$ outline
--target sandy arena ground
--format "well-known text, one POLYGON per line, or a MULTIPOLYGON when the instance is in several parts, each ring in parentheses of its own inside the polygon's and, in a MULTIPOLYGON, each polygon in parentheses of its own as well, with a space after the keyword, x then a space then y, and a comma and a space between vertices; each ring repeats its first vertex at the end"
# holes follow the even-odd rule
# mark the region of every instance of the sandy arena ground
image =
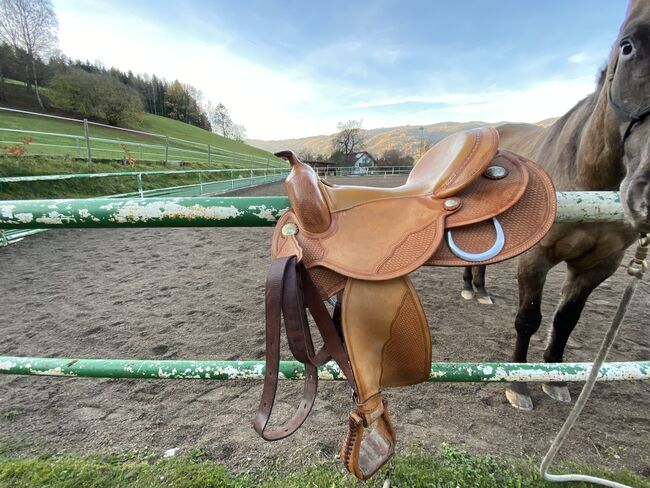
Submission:
MULTIPOLYGON (((268 265, 271 229, 196 229, 118 229, 49 231, 0 250, 0 316, 2 320, 1 355, 173 359, 262 359, 264 350, 264 280, 268 265)), ((344 435, 350 395, 345 383, 322 383, 314 412, 300 431, 288 440, 272 443, 263 442, 252 429, 251 420, 261 394, 261 382, 233 382, 70 379, 1 376, 0 381, 0 444, 14 453, 114 451, 203 447, 213 458, 241 471, 277 457, 313 461, 334 456, 344 435)), ((509 407, 499 384, 429 384, 388 392, 389 403, 398 431, 399 447, 435 448, 445 441, 473 452, 541 457, 572 407, 549 399, 537 384, 531 388, 536 409, 528 414, 509 407)), ((517 300, 514 261, 488 268, 488 284, 497 304, 488 306, 460 298, 462 269, 422 268, 411 275, 422 299, 432 331, 434 361, 508 361, 515 336, 513 325, 517 300)), ((650 477, 650 391, 644 382, 599 383, 560 457, 594 464, 628 468, 650 477)), ((623 268, 593 293, 569 344, 566 361, 591 361, 614 312, 628 276, 623 268)), ((648 360, 650 340, 650 287, 647 280, 642 284, 609 360, 648 360)), ((530 361, 541 361, 546 332, 560 289, 565 268, 559 267, 548 276, 543 328, 532 341, 530 361)), ((279 411, 294 407, 302 385, 284 381, 279 411)), ((239 192, 243 195, 282 195, 281 183, 239 192)), ((401 177, 364 179, 362 184, 395 185, 403 181, 401 177)), ((571 384, 570 391, 576 398, 581 385, 571 384)), ((363 180, 348 178, 334 181, 356 184, 363 180)))

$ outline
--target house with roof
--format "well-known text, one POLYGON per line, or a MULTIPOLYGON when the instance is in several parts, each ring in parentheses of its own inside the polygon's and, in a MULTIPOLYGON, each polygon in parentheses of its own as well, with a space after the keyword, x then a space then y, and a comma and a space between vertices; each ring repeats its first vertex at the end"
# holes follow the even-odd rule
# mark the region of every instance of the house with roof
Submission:
POLYGON ((368 174, 371 167, 377 166, 377 162, 371 154, 366 151, 357 152, 351 153, 348 159, 354 167, 351 174, 368 174))

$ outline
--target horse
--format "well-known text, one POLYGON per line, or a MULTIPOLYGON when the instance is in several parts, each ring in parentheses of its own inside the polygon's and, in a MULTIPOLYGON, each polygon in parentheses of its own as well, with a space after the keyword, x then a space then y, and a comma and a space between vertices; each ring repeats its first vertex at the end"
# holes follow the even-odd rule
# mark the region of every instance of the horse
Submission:
MULTIPOLYGON (((552 320, 552 328, 543 358, 548 363, 562 362, 566 344, 592 291, 617 270, 627 249, 639 235, 650 231, 650 95, 650 0, 631 0, 607 65, 601 70, 594 92, 582 100, 549 127, 530 124, 505 124, 497 126, 501 146, 537 162, 549 173, 558 191, 597 191, 620 190, 626 221, 621 223, 555 223, 542 242, 518 258, 517 275, 519 294, 519 305, 515 320, 516 341, 512 362, 526 362, 530 340, 542 322, 541 305, 544 285, 548 270, 565 261, 567 269, 560 300, 552 320)), ((491 303, 484 285, 485 267, 472 273, 471 267, 465 270, 463 296, 470 299, 473 295, 472 280, 477 289, 477 297, 484 303, 491 303)), ((532 410, 533 406, 526 383, 511 383, 506 389, 506 396, 511 405, 522 410, 532 410)), ((570 402, 571 396, 565 383, 546 383, 542 387, 546 394, 559 401, 570 402)))

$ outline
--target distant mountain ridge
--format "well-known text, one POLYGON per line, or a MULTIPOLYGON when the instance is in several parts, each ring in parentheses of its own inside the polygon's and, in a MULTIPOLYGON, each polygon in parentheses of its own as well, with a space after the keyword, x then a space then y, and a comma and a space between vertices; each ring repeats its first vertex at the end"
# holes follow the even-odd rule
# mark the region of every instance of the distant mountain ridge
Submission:
MULTIPOLYGON (((367 130, 363 150, 367 151, 375 157, 380 157, 386 150, 397 149, 403 154, 413 156, 416 160, 421 154, 422 142, 434 144, 454 132, 470 129, 486 125, 498 125, 502 123, 488 123, 480 121, 473 121, 469 122, 445 122, 420 126, 411 125, 387 128, 380 128, 367 130)), ((313 156, 323 155, 326 159, 332 152, 335 134, 283 140, 248 140, 247 143, 255 147, 272 152, 284 150, 291 150, 299 154, 304 154, 308 153, 313 156)), ((545 126, 551 125, 556 119, 546 119, 538 124, 545 126)))

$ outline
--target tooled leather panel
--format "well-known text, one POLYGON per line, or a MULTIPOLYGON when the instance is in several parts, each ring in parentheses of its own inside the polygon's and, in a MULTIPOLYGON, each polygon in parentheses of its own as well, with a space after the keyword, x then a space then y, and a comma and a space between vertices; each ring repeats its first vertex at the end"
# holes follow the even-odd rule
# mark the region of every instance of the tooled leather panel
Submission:
POLYGON ((482 175, 470 186, 454 196, 462 202, 462 207, 447 219, 445 228, 453 228, 491 219, 493 217, 502 213, 516 203, 522 196, 528 184, 529 175, 525 165, 511 153, 507 151, 499 151, 496 157, 490 162, 489 166, 500 166, 506 169, 508 173, 504 178, 494 180, 482 175))
POLYGON ((381 385, 383 354, 384 347, 391 337, 392 324, 402 306, 404 298, 409 292, 406 280, 402 277, 381 282, 349 279, 344 290, 342 306, 342 325, 346 346, 357 385, 358 403, 362 403, 381 391, 381 385))
POLYGON ((349 277, 374 281, 391 279, 408 273, 420 266, 431 256, 440 244, 443 238, 444 220, 450 213, 443 210, 441 201, 427 197, 411 197, 407 198, 377 201, 341 212, 332 215, 332 224, 326 233, 317 235, 301 230, 296 237, 302 248, 308 248, 307 241, 318 240, 325 251, 323 258, 310 262, 308 266, 323 266, 349 277))
POLYGON ((291 209, 281 217, 276 226, 272 240, 272 258, 275 259, 281 257, 295 255, 298 261, 302 261, 309 270, 311 276, 323 299, 329 298, 341 290, 345 285, 346 277, 332 270, 319 266, 314 266, 314 262, 322 258, 324 251, 317 239, 305 239, 301 242, 297 241, 296 236, 286 236, 282 234, 282 228, 287 224, 298 224, 296 217, 291 209))
POLYGON ((431 341, 429 327, 417 293, 409 279, 404 277, 408 289, 392 323, 390 340, 385 344, 382 355, 382 374, 380 382, 380 387, 392 387, 412 385, 426 381, 429 377, 431 365, 431 341))
POLYGON ((319 292, 322 298, 326 299, 336 294, 344 288, 347 278, 333 271, 321 266, 316 266, 314 267, 308 268, 309 273, 319 292))
POLYGON ((296 245, 295 239, 291 240, 286 236, 282 234, 282 228, 289 223, 296 223, 296 218, 291 209, 282 215, 275 227, 271 243, 271 253, 272 259, 292 255, 290 251, 296 251, 292 254, 299 256, 298 260, 302 259, 302 251, 299 247, 292 249, 292 246, 296 245))
POLYGON ((441 219, 438 219, 423 228, 407 235, 405 239, 395 247, 391 253, 376 270, 379 275, 386 275, 396 272, 400 272, 409 266, 409 264, 417 260, 424 254, 426 254, 432 242, 435 242, 437 235, 443 234, 441 219))
MULTIPOLYGON (((468 262, 452 254, 444 239, 438 250, 425 264, 439 266, 472 266, 497 263, 521 254, 539 242, 552 226, 555 218, 557 204, 555 190, 550 178, 543 169, 536 164, 522 158, 529 174, 529 184, 522 198, 513 206, 505 212, 497 217, 503 229, 505 236, 505 247, 498 255, 490 260, 481 262, 468 262)), ((461 249, 471 253, 481 252, 489 248, 494 242, 496 234, 491 221, 482 222, 452 229, 454 240, 461 249)))

